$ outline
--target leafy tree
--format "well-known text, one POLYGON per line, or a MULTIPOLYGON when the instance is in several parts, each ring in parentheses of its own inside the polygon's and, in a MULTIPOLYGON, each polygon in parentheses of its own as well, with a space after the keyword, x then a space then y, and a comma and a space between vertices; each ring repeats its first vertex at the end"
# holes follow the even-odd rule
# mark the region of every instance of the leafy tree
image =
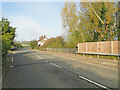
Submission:
POLYGON ((55 38, 49 38, 51 39, 47 40, 43 46, 43 47, 48 48, 60 48, 64 47, 64 38, 63 40, 62 36, 59 36, 55 38))
POLYGON ((78 17, 78 12, 76 3, 70 2, 71 3, 67 2, 66 2, 61 14, 62 16, 63 22, 63 26, 65 30, 67 33, 68 37, 67 37, 69 41, 67 42, 73 43, 77 45, 77 44, 79 41, 79 39, 82 39, 84 42, 84 37, 82 33, 84 32, 82 32, 77 28, 79 28, 78 24, 79 26, 78 17))
POLYGON ((23 48, 22 44, 20 43, 15 42, 14 45, 15 46, 17 46, 17 48, 23 48))
POLYGON ((67 42, 68 44, 73 46, 74 47, 76 46, 78 42, 82 42, 97 41, 102 41, 113 40, 119 35, 118 30, 116 25, 116 21, 117 3, 113 2, 82 2, 78 3, 70 2, 66 2, 62 10, 61 17, 62 15, 63 22, 63 26, 66 34, 67 31, 67 42))
POLYGON ((90 23, 86 24, 88 26, 84 28, 88 29, 86 28, 90 26, 90 30, 91 28, 94 34, 93 35, 93 41, 98 41, 99 39, 99 41, 103 40, 101 41, 106 40, 113 40, 117 33, 117 31, 115 27, 116 22, 115 19, 115 14, 117 10, 116 3, 112 2, 94 2, 90 3, 82 2, 82 4, 81 4, 84 9, 87 13, 83 15, 86 17, 88 17, 87 21, 90 23))
POLYGON ((10 22, 6 19, 2 18, 2 20, 0 22, 0 27, 2 27, 2 53, 3 59, 5 57, 8 51, 13 43, 14 38, 15 36, 15 32, 16 28, 12 28, 14 27, 10 26, 10 22))
POLYGON ((30 41, 29 43, 32 49, 35 49, 33 48, 37 47, 37 41, 33 40, 34 41, 30 41))

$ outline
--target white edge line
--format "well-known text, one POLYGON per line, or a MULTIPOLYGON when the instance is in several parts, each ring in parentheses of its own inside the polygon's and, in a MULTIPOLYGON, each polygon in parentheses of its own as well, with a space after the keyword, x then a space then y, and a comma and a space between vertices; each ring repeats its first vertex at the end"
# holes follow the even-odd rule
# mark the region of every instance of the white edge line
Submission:
POLYGON ((13 61, 13 55, 12 57, 12 63, 13 61))
POLYGON ((61 69, 63 68, 53 63, 50 63, 50 64, 55 66, 61 69))
POLYGON ((37 55, 35 56, 39 58, 40 59, 44 59, 42 58, 37 55))
POLYGON ((82 76, 78 76, 81 78, 85 80, 98 86, 106 89, 111 90, 105 86, 104 86, 93 81, 86 78, 82 76))

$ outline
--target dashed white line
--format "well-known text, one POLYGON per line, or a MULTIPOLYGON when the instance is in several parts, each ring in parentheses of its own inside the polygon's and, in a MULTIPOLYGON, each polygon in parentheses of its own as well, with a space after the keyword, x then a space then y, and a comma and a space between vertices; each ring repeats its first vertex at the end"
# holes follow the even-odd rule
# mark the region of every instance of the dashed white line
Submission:
POLYGON ((12 57, 12 63, 13 61, 13 55, 12 57))
POLYGON ((105 89, 110 90, 108 87, 104 86, 93 81, 82 76, 79 76, 79 78, 81 78, 85 80, 98 86, 105 89))
POLYGON ((50 64, 55 66, 61 69, 63 68, 53 63, 50 63, 50 64))
POLYGON ((49 61, 44 61, 47 62, 49 61))
POLYGON ((44 59, 42 58, 37 55, 35 56, 39 58, 40 59, 44 59))

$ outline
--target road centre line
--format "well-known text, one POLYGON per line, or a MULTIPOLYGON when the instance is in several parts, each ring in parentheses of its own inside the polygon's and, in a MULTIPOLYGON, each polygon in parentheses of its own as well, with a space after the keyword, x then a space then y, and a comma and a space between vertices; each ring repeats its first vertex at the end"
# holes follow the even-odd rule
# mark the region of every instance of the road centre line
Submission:
POLYGON ((97 83, 93 81, 82 76, 78 76, 78 77, 83 79, 87 81, 96 85, 102 88, 109 90, 112 90, 107 87, 97 83))
POLYGON ((12 63, 13 61, 13 55, 12 57, 12 63))
POLYGON ((44 59, 42 58, 37 55, 35 56, 39 58, 40 59, 44 59))
POLYGON ((49 63, 52 65, 61 69, 63 68, 53 63, 49 63))

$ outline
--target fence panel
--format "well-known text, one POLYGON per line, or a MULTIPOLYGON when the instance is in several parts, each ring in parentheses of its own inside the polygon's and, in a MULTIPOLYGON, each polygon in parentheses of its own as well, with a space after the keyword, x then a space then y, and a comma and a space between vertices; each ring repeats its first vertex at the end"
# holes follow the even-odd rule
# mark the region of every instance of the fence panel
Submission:
POLYGON ((100 42, 99 45, 99 49, 98 47, 99 53, 111 53, 111 41, 106 41, 104 42, 100 42))
POLYGON ((101 42, 92 42, 82 43, 78 43, 78 52, 85 52, 98 53, 109 53, 116 54, 120 53, 120 41, 103 41, 101 42))
POLYGON ((86 52, 86 43, 80 43, 78 44, 79 48, 78 46, 78 51, 85 52, 86 52))
POLYGON ((88 42, 87 44, 86 42, 87 51, 85 52, 96 52, 97 54, 97 42, 88 42))
POLYGON ((120 53, 120 41, 118 42, 119 41, 114 41, 113 44, 113 53, 120 53))

